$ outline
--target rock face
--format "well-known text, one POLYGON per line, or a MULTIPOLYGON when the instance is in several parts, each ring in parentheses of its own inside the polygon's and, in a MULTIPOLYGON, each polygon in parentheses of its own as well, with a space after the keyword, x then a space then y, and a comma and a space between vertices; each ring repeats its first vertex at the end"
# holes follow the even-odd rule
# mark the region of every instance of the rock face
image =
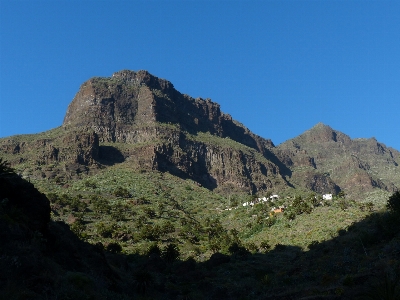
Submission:
MULTIPOLYGON (((68 108, 62 128, 86 128, 95 132, 99 137, 100 143, 120 143, 136 145, 121 155, 121 160, 129 159, 138 168, 168 171, 179 176, 191 178, 210 188, 215 188, 221 185, 227 184, 243 190, 253 191, 270 188, 276 183, 286 185, 280 174, 279 164, 283 165, 269 149, 274 147, 273 143, 254 134, 238 122, 232 120, 231 116, 221 112, 219 104, 213 102, 209 99, 196 99, 178 92, 169 81, 157 78, 145 71, 125 71, 114 73, 111 78, 93 78, 83 84, 68 108), (241 149, 235 149, 223 143, 218 145, 197 138, 201 132, 203 136, 224 138, 239 145, 241 149), (258 153, 257 159, 254 153, 258 153)), ((100 146, 100 158, 107 160, 113 149, 100 146)))
POLYGON ((228 137, 238 142, 261 151, 265 148, 273 146, 272 141, 264 139, 252 133, 242 125, 232 119, 230 115, 222 113, 219 105, 209 99, 193 98, 178 92, 169 81, 155 77, 146 71, 140 71, 136 72, 124 70, 113 74, 111 78, 93 78, 84 83, 69 106, 63 123, 64 127, 72 126, 83 127, 90 127, 99 135, 100 141, 134 143, 143 141, 142 129, 158 123, 177 124, 181 129, 190 133, 205 132, 221 137, 228 137))
POLYGON ((275 150, 276 155, 290 167, 295 174, 293 181, 302 186, 311 187, 316 178, 322 176, 312 174, 322 174, 325 178, 333 183, 352 196, 356 197, 377 188, 392 192, 396 190, 400 185, 400 170, 397 163, 400 159, 400 153, 396 150, 389 148, 378 142, 375 138, 365 139, 354 139, 323 124, 319 123, 311 129, 301 135, 278 146, 275 150))
POLYGON ((222 112, 219 105, 209 99, 193 98, 177 91, 171 82, 156 77, 145 71, 135 71, 122 70, 107 78, 95 77, 82 84, 68 108, 62 126, 41 134, 0 139, 0 154, 14 165, 34 164, 23 172, 23 176, 39 178, 55 178, 61 183, 72 178, 79 178, 80 174, 100 171, 104 167, 118 163, 128 164, 133 170, 155 170, 172 173, 183 178, 189 178, 211 189, 254 192, 292 187, 310 190, 320 193, 336 193, 342 190, 355 196, 378 188, 391 192, 400 187, 400 173, 398 165, 400 153, 372 139, 353 139, 323 124, 318 124, 303 134, 276 147, 271 140, 265 139, 254 134, 241 124, 222 112))

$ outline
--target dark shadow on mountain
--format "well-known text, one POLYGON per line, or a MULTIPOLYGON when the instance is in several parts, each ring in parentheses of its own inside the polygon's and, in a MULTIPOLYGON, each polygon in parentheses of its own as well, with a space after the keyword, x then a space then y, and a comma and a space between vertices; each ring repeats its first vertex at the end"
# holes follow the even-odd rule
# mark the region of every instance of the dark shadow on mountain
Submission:
MULTIPOLYGON (((293 245, 277 244, 271 250, 268 244, 261 244, 255 248, 239 243, 224 250, 223 241, 219 240, 224 253, 215 253, 209 258, 202 256, 201 251, 197 256, 199 262, 191 258, 181 261, 174 250, 169 254, 153 252, 126 255, 120 253, 119 242, 93 245, 79 239, 71 230, 80 231, 76 226, 58 222, 49 221, 49 202, 29 183, 13 174, 0 174, 0 274, 0 299, 135 299, 140 297, 150 299, 260 299, 367 299, 370 295, 374 299, 399 299, 400 285, 399 279, 400 265, 399 259, 400 247, 400 215, 392 213, 374 213, 364 219, 336 232, 332 239, 321 242, 311 242, 308 252, 293 245), (32 204, 40 214, 30 212, 32 204)), ((268 226, 264 230, 268 237, 268 226)))
POLYGON ((265 149, 263 155, 265 157, 273 163, 279 168, 279 172, 285 181, 290 187, 294 188, 294 186, 285 178, 290 178, 292 175, 292 171, 276 156, 273 152, 268 149, 265 149))
MULTIPOLYGON (((328 241, 312 244, 307 252, 296 246, 278 244, 273 249, 255 253, 243 250, 230 254, 215 253, 205 261, 171 259, 155 254, 144 255, 136 254, 125 255, 113 252, 101 244, 95 246, 79 240, 66 225, 60 222, 50 222, 47 230, 39 240, 33 235, 28 234, 24 239, 14 231, 7 230, 2 233, 1 267, 3 271, 0 280, 2 288, 1 293, 11 299, 26 293, 30 294, 32 299, 51 299, 59 297, 74 297, 79 300, 89 295, 94 299, 101 299, 106 296, 141 297, 145 295, 151 299, 323 299, 364 299, 376 292, 380 285, 388 284, 398 288, 400 283, 392 275, 399 270, 398 253, 400 246, 398 239, 398 230, 386 225, 394 225, 388 216, 376 214, 340 232, 338 236, 328 241), (375 234, 383 231, 383 235, 375 234)), ((379 299, 396 299, 383 297, 379 299)))
POLYGON ((179 168, 174 164, 167 161, 163 161, 165 162, 159 163, 159 171, 163 172, 167 172, 173 175, 185 180, 190 179, 198 183, 202 186, 210 190, 217 188, 217 183, 215 179, 207 172, 198 174, 198 173, 192 174, 194 173, 188 173, 184 171, 179 168))
POLYGON ((122 163, 125 159, 124 155, 116 148, 112 146, 106 146, 103 145, 99 146, 99 161, 101 164, 108 165, 108 166, 113 165, 117 163, 122 163))

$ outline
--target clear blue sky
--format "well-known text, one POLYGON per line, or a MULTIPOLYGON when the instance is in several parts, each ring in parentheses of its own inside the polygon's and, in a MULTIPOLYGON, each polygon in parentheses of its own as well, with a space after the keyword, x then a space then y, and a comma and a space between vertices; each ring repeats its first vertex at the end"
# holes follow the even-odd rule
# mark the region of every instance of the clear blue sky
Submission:
POLYGON ((221 109, 259 135, 272 139, 276 145, 300 134, 317 123, 322 122, 355 138, 360 137, 376 137, 380 142, 400 150, 400 1, 228 1, 175 1, 171 0, 157 1, 12 1, 0 0, 0 138, 16 134, 41 132, 61 125, 68 105, 83 82, 94 76, 110 76, 121 69, 146 70, 173 83, 177 90, 195 97, 209 98, 221 104, 221 109))

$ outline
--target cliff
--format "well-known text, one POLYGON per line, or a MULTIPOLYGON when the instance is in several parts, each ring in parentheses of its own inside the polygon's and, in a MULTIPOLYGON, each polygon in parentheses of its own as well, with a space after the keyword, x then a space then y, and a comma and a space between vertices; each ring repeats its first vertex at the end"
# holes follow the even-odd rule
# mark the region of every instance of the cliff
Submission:
POLYGON ((276 186, 289 186, 282 176, 287 167, 280 162, 271 150, 274 146, 271 140, 264 139, 254 134, 241 124, 222 112, 219 105, 209 99, 193 98, 177 91, 169 81, 155 77, 146 71, 135 72, 125 70, 113 74, 110 78, 95 77, 83 83, 68 108, 61 127, 43 134, 33 136, 29 139, 22 137, 14 137, 0 141, 0 149, 13 165, 34 161, 41 168, 27 168, 24 175, 46 178, 57 178, 61 182, 74 178, 79 178, 80 173, 98 172, 102 167, 119 163, 129 164, 133 170, 151 170, 166 171, 183 178, 190 178, 211 189, 227 186, 240 191, 255 192, 272 188, 276 186))

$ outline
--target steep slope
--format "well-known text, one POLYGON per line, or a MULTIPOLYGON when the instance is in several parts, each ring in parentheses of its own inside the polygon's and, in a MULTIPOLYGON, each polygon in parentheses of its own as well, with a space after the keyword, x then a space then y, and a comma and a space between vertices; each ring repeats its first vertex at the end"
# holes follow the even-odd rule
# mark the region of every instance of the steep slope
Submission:
POLYGON ((0 140, 0 153, 22 173, 37 178, 56 178, 61 183, 77 177, 82 173, 98 172, 104 167, 117 163, 129 164, 133 170, 155 170, 166 171, 183 178, 190 178, 211 189, 227 187, 249 192, 289 186, 281 176, 287 171, 285 165, 280 162, 270 149, 274 147, 273 143, 254 134, 241 124, 233 120, 230 115, 222 113, 219 105, 208 99, 194 99, 177 91, 170 82, 156 77, 145 71, 136 72, 124 70, 113 74, 111 78, 93 78, 82 84, 78 92, 68 108, 62 127, 38 135, 18 136, 0 140))
POLYGON ((190 96, 179 93, 170 82, 156 77, 145 71, 136 72, 125 70, 113 74, 111 78, 93 78, 84 83, 68 108, 64 121, 63 126, 91 127, 99 135, 100 141, 136 143, 142 141, 141 129, 147 125, 153 125, 158 123, 177 124, 181 129, 190 133, 207 132, 220 137, 228 137, 247 146, 260 150, 272 146, 272 142, 255 135, 242 125, 232 120, 231 116, 221 112, 219 104, 213 102, 209 99, 204 100, 200 98, 194 99, 190 96))
POLYGON ((400 170, 398 163, 400 160, 400 152, 394 149, 386 147, 384 144, 378 142, 375 138, 365 139, 352 139, 348 136, 325 125, 320 123, 296 138, 287 141, 277 147, 275 152, 290 168, 293 172, 293 176, 290 180, 296 185, 303 186, 311 183, 305 182, 303 178, 308 178, 314 176, 323 176, 328 181, 333 182, 341 189, 354 197, 360 196, 365 193, 370 192, 376 189, 381 189, 390 192, 396 191, 400 184, 400 170))

